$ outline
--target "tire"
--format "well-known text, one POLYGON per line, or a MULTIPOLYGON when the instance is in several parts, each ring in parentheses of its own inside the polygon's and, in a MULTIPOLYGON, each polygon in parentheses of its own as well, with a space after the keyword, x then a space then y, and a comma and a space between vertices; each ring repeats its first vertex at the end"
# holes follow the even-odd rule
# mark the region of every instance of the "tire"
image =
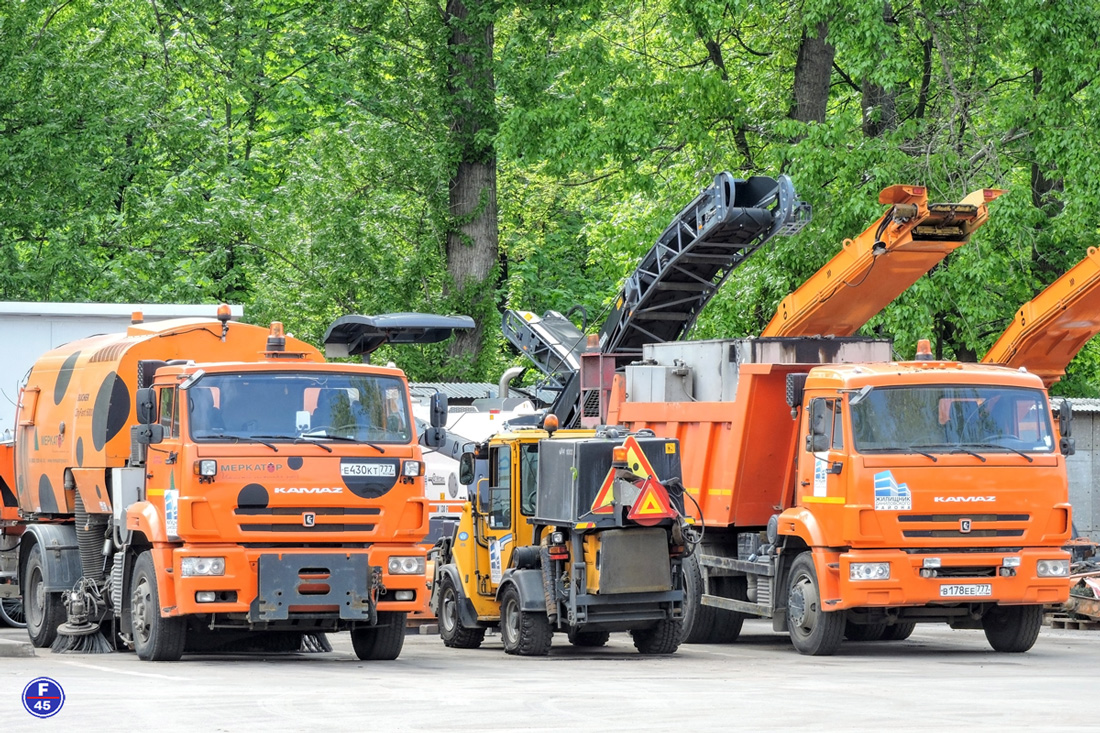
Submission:
POLYGON ((378 625, 371 627, 359 627, 351 630, 352 645, 356 655, 360 660, 371 661, 394 660, 398 658, 403 647, 407 617, 406 612, 378 612, 378 625))
POLYGON ((13 598, 8 598, 0 599, 0 620, 12 627, 19 628, 25 628, 27 625, 25 612, 21 596, 13 598))
POLYGON ((820 590, 811 553, 807 551, 800 554, 791 565, 787 585, 787 622, 792 643, 801 654, 816 656, 827 656, 835 653, 843 638, 846 621, 844 612, 827 612, 821 609, 820 590))
POLYGON ((551 646, 553 632, 545 613, 522 611, 519 593, 515 585, 508 585, 501 596, 501 635, 505 653, 524 656, 544 656, 548 654, 551 646))
POLYGON ((1044 608, 1040 605, 1002 606, 997 605, 989 609, 982 617, 982 624, 987 640, 995 651, 1009 653, 1020 653, 1028 651, 1034 644, 1041 628, 1044 608))
POLYGON ((610 637, 610 632, 606 631, 578 631, 570 630, 568 633, 568 639, 571 644, 576 647, 589 648, 596 648, 605 646, 608 642, 610 637))
POLYGON ((877 641, 883 639, 887 628, 887 623, 858 624, 846 620, 844 634, 845 638, 852 641, 877 641))
POLYGON ((683 643, 711 643, 716 619, 715 607, 703 605, 701 601, 703 581, 697 558, 694 553, 685 558, 683 563, 684 589, 683 618, 681 626, 683 643))
POLYGON ((660 621, 653 627, 643 630, 632 630, 633 643, 639 653, 649 655, 668 655, 674 653, 680 645, 682 636, 682 622, 677 619, 665 619, 660 621))
POLYGON ((446 646, 451 648, 474 649, 479 648, 487 631, 483 628, 469 628, 462 626, 459 610, 462 598, 452 579, 445 575, 441 582, 440 591, 438 625, 440 636, 446 646))
POLYGON ((49 648, 57 637, 57 629, 67 618, 60 594, 44 591, 44 561, 41 546, 37 543, 31 547, 23 575, 24 580, 22 587, 28 634, 32 645, 37 648, 49 648))
POLYGON ((177 661, 182 656, 186 642, 186 619, 182 617, 163 617, 160 613, 160 602, 154 563, 151 553, 146 551, 139 556, 134 568, 131 585, 131 632, 135 651, 140 659, 147 661, 177 661))
POLYGON ((910 637, 916 626, 916 622, 897 622, 886 627, 882 636, 882 641, 902 641, 910 637))
MULTIPOLYGON (((746 615, 741 613, 719 608, 709 607, 714 615, 713 627, 710 637, 711 643, 734 643, 740 635, 746 615)), ((728 576, 712 578, 712 584, 716 585, 716 594, 738 600, 748 601, 747 586, 748 578, 743 576, 728 576)))

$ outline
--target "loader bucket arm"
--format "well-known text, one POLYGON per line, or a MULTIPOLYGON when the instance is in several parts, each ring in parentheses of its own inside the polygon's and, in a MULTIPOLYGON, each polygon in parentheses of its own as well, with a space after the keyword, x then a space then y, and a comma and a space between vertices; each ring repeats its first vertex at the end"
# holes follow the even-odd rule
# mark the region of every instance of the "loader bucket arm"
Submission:
POLYGON ((1085 344, 1100 332, 1100 253, 1095 247, 1089 247, 1086 257, 1017 311, 1012 322, 981 361, 1017 368, 1023 367, 1040 377, 1048 388, 1062 378, 1068 365, 1085 344))
POLYGON ((783 300, 777 312, 760 335, 765 337, 850 336, 953 251, 968 241, 972 233, 989 219, 988 203, 1004 193, 998 189, 975 190, 959 203, 928 203, 926 187, 895 185, 880 192, 879 202, 890 206, 886 213, 854 239, 845 240, 840 251, 802 285, 783 300))
POLYGON ((386 343, 401 344, 425 344, 439 342, 451 336, 455 330, 475 328, 473 318, 466 316, 448 316, 414 313, 397 313, 372 316, 350 315, 339 318, 330 325, 324 337, 325 353, 328 358, 367 355, 386 343))

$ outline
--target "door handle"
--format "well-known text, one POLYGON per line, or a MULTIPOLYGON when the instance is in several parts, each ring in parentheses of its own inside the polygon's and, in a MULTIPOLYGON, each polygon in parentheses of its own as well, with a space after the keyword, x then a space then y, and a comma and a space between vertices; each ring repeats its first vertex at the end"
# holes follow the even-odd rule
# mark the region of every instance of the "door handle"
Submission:
POLYGON ((801 486, 806 487, 804 486, 809 486, 811 482, 808 480, 802 480, 801 482, 801 486))

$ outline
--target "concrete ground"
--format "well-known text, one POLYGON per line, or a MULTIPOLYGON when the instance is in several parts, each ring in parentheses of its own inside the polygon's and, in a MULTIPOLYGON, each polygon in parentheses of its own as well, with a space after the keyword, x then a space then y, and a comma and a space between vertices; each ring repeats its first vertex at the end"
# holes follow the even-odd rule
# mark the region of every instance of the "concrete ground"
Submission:
MULTIPOLYGON (((321 730, 389 731, 568 731, 851 730, 1097 730, 1100 710, 1100 631, 1043 630, 1034 650, 1022 655, 992 653, 980 631, 953 631, 944 626, 920 626, 907 642, 846 642, 835 657, 802 657, 764 622, 752 621, 733 645, 687 645, 671 657, 640 657, 626 634, 615 634, 605 649, 576 650, 560 635, 547 658, 518 658, 505 655, 494 635, 478 650, 447 650, 436 636, 410 635, 397 661, 366 663, 355 659, 347 633, 330 636, 335 651, 321 654, 189 656, 177 663, 145 663, 132 654, 73 656, 36 650, 33 657, 0 656, 0 731, 298 731, 321 730), (65 707, 52 719, 36 720, 23 709, 21 698, 26 683, 38 676, 50 676, 65 688, 65 707)), ((3 628, 0 639, 23 641, 25 632, 3 628)))

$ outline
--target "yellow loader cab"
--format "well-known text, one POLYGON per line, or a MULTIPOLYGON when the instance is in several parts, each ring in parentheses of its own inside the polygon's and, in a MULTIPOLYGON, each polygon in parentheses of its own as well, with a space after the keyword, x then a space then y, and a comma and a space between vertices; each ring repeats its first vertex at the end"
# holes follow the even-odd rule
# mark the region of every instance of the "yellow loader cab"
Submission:
POLYGON ((683 596, 681 557, 692 548, 686 547, 679 441, 612 429, 588 430, 521 429, 498 434, 461 457, 460 480, 471 489, 457 526, 433 547, 435 567, 431 601, 445 645, 453 648, 477 648, 489 628, 499 626, 506 653, 543 656, 549 652, 553 632, 565 632, 576 646, 603 646, 612 631, 631 631, 635 646, 644 654, 671 654, 679 646, 683 596))

